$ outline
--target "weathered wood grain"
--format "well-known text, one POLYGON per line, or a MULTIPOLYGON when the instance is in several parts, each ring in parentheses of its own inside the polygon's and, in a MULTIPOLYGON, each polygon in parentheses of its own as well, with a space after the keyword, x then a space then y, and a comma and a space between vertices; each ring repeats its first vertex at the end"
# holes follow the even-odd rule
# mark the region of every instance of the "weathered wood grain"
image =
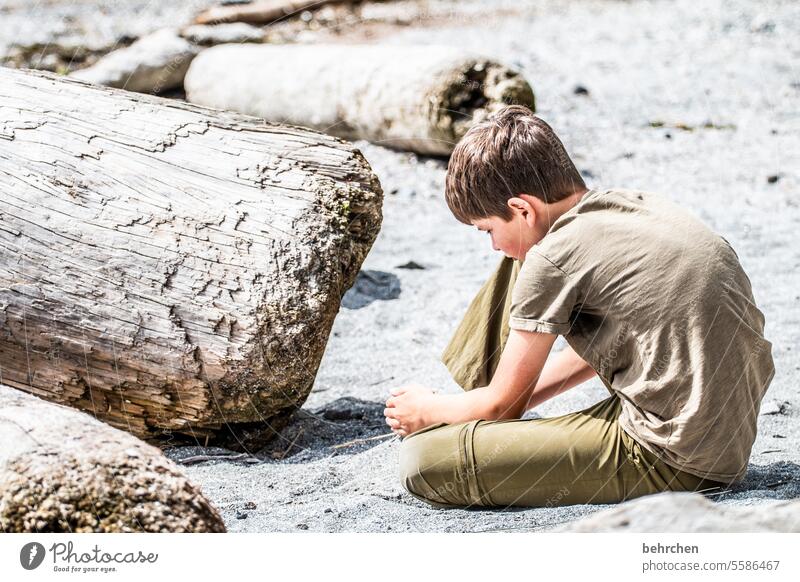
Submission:
POLYGON ((350 287, 381 225, 382 188, 358 149, 338 139, 303 128, 271 124, 253 118, 145 95, 96 86, 43 73, 0 68, 0 382, 42 397, 92 412, 100 419, 144 438, 174 431, 205 438, 237 423, 266 423, 300 405, 310 391, 342 295, 350 287))

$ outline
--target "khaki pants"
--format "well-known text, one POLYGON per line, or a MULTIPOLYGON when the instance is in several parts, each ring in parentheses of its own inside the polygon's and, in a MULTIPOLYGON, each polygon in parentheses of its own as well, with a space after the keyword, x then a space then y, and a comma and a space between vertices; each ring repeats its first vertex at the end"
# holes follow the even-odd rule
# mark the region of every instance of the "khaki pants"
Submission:
MULTIPOLYGON (((458 424, 438 423, 415 432, 403 438, 400 448, 400 479, 405 489, 415 497, 437 507, 492 506, 552 506, 582 503, 613 503, 644 495, 666 491, 720 490, 724 485, 679 470, 661 461, 622 430, 617 421, 622 402, 614 395, 584 410, 552 418, 536 419, 476 420, 458 424)), ((466 390, 489 383, 508 335, 508 317, 511 291, 520 263, 505 257, 498 268, 476 296, 443 355, 443 360, 459 384, 466 390)))

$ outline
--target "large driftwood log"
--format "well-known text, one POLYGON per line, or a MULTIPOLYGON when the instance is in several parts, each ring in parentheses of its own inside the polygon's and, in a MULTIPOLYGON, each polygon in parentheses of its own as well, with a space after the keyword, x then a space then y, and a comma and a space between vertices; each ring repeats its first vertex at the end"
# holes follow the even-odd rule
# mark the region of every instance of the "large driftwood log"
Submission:
POLYGON ((124 432, 110 427, 82 412, 49 402, 0 384, 0 532, 225 532, 225 526, 217 511, 194 485, 189 482, 182 470, 157 449, 124 432))
POLYGON ((446 155, 473 124, 484 119, 506 104, 519 103, 534 109, 534 97, 531 87, 519 73, 490 59, 447 46, 336 45, 221 45, 202 51, 193 61, 183 82, 188 101, 259 116, 266 119, 311 127, 347 139, 365 139, 399 149, 406 149, 425 154, 446 155))
POLYGON ((0 68, 0 382, 52 400, 89 411, 104 421, 144 438, 174 431, 206 439, 252 422, 262 427, 273 418, 284 418, 307 398, 344 292, 351 286, 381 224, 381 186, 360 152, 346 142, 302 128, 266 124, 261 120, 37 73, 0 68))

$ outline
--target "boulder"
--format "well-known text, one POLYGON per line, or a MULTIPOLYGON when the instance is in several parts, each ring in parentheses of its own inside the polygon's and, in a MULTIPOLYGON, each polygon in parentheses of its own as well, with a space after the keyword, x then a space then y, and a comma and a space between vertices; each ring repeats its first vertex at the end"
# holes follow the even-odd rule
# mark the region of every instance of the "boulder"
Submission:
POLYGON ((166 458, 158 448, 149 445, 125 432, 113 428, 82 412, 50 402, 0 384, 0 501, 0 532, 61 532, 225 532, 226 528, 218 512, 176 464, 166 458))
POLYGON ((600 511, 590 516, 563 526, 553 531, 572 532, 697 533, 714 532, 718 533, 761 532, 800 532, 800 500, 764 503, 753 506, 732 506, 715 503, 699 493, 687 492, 669 492, 637 498, 610 509, 600 511))

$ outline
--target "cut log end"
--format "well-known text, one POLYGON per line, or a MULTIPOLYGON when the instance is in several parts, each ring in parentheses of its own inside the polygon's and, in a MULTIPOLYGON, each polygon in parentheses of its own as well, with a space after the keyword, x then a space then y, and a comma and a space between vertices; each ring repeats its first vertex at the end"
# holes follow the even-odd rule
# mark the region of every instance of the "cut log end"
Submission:
MULTIPOLYGON (((488 60, 474 59, 466 62, 458 69, 451 72, 435 90, 430 97, 432 119, 430 123, 440 131, 442 142, 457 143, 472 126, 488 118, 505 105, 516 104, 523 105, 535 112, 535 98, 532 88, 521 74, 501 64, 488 60)), ((449 153, 450 147, 443 151, 441 146, 433 146, 431 154, 449 153)))
POLYGON ((192 102, 262 117, 268 120, 288 120, 294 124, 316 128, 346 139, 366 139, 382 145, 429 155, 449 155, 455 145, 473 124, 484 120, 506 105, 519 104, 534 109, 534 92, 520 72, 480 54, 468 53, 451 46, 332 45, 234 45, 218 46, 204 51, 192 62, 184 82, 187 99, 192 102))

